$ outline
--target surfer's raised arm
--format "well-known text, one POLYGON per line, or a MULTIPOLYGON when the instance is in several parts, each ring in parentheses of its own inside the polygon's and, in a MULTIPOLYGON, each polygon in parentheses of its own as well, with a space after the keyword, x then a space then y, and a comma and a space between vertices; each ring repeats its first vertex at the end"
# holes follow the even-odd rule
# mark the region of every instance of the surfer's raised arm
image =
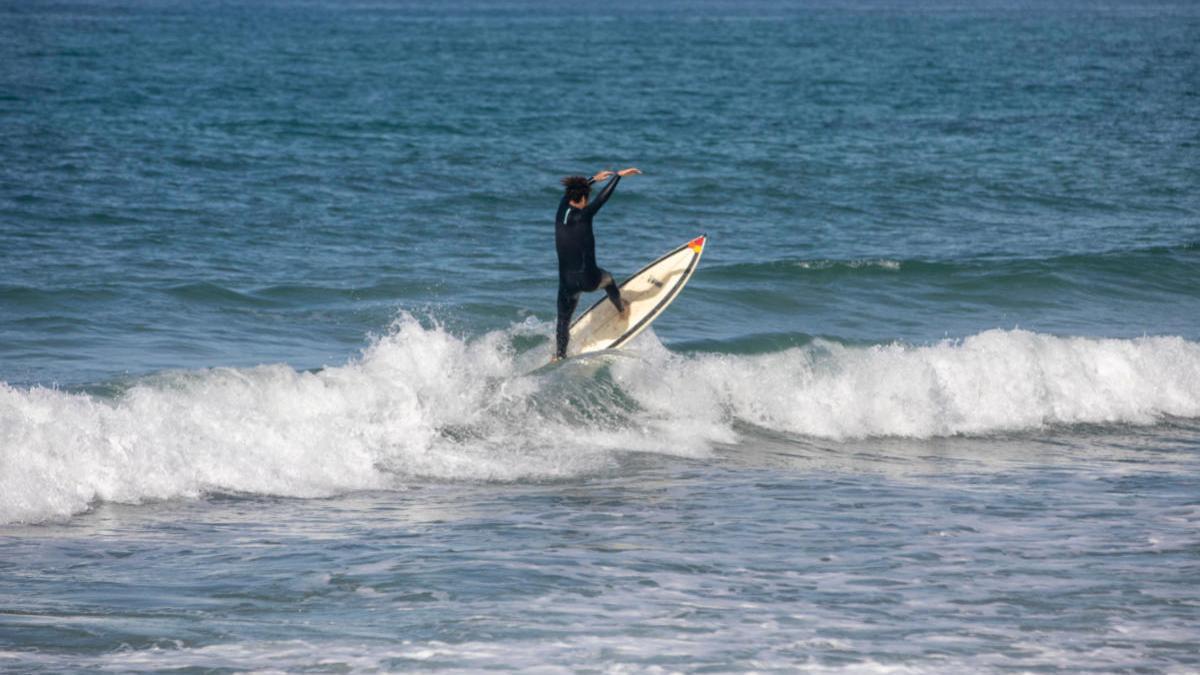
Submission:
POLYGON ((603 171, 597 174, 593 177, 591 182, 602 180, 606 177, 611 176, 611 179, 594 199, 589 202, 586 208, 589 212, 593 214, 599 210, 607 200, 615 188, 621 177, 632 175, 642 174, 640 170, 634 167, 630 167, 615 173, 607 171, 603 171))

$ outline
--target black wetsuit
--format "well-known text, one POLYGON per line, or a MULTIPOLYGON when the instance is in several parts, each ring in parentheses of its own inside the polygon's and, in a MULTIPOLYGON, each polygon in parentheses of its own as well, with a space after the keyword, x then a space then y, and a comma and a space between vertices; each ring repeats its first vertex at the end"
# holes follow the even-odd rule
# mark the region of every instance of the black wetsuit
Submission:
POLYGON ((620 311, 623 307, 618 288, 608 272, 598 267, 595 260, 595 245, 592 227, 592 218, 608 199, 621 177, 615 174, 594 199, 589 199, 587 206, 582 209, 571 207, 565 194, 557 210, 555 226, 556 246, 559 263, 559 283, 557 305, 556 352, 559 358, 565 357, 568 343, 570 322, 582 292, 596 290, 603 286, 609 298, 620 311))

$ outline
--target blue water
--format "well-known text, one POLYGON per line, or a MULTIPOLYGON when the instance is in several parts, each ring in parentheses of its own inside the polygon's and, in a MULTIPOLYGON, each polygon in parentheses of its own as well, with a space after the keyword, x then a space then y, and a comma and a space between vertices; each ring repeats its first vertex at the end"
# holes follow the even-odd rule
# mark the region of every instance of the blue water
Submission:
POLYGON ((1200 9, 1185 2, 626 2, 565 6, 545 0, 513 2, 0 2, 0 671, 403 671, 414 670, 980 672, 1200 670, 1200 9), (623 353, 535 371, 551 354, 555 285, 552 219, 561 175, 638 165, 597 219, 598 261, 620 278, 702 232, 711 238, 695 278, 669 311, 623 353))

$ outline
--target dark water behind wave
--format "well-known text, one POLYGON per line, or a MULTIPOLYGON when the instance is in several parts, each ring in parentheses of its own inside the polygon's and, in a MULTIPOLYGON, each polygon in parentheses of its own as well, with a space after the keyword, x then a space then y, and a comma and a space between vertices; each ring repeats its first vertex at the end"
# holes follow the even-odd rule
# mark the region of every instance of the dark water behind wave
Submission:
MULTIPOLYGON (((713 4, 696 9, 626 5, 571 16, 541 11, 538 3, 444 8, 419 2, 391 6, 266 3, 214 12, 180 2, 167 5, 7 5, 1 77, 10 96, 0 105, 4 313, 21 312, 24 293, 116 293, 114 303, 57 305, 68 319, 94 321, 103 331, 79 334, 76 353, 95 363, 89 339, 126 340, 128 326, 181 331, 223 365, 283 360, 307 367, 353 351, 400 308, 447 305, 468 334, 553 312, 553 261, 547 226, 561 174, 636 162, 647 174, 629 182, 601 221, 600 260, 619 274, 702 230, 714 237, 706 264, 714 271, 781 260, 901 261, 899 276, 854 270, 876 299, 851 326, 834 311, 781 329, 873 340, 926 340, 1021 324, 1057 333, 1197 335, 1189 303, 1186 251, 1161 282, 1135 252, 1192 245, 1200 238, 1196 145, 1194 13, 1188 4, 1093 9, 1065 4, 1026 14, 986 3, 941 6, 713 4), (897 278, 911 281, 916 261, 956 263, 981 258, 1044 259, 1064 268, 1033 273, 1001 267, 990 295, 982 271, 964 289, 906 286, 902 312, 888 286, 897 278), (288 298, 294 315, 235 321, 236 345, 219 332, 271 287, 309 288, 288 298), (1073 259, 1124 251, 1134 254, 1125 270, 1073 259), (287 348, 265 326, 281 319, 295 336, 287 348), (1068 322, 1037 310, 1045 303, 1079 310, 1068 322), (476 315, 456 308, 496 304, 508 308, 476 315), (222 311, 216 288, 232 291, 222 311)), ((212 365, 145 345, 127 355, 104 353, 112 365, 78 371, 48 358, 0 358, 0 380, 77 382, 171 366, 212 365)), ((733 307, 738 324, 716 321, 730 296, 709 304, 711 288, 685 298, 696 312, 663 320, 663 338, 693 339, 689 329, 704 315, 706 338, 737 337, 746 314, 733 307)), ((774 314, 801 312, 812 287, 786 288, 774 314)), ((6 322, 0 348, 42 338, 6 322)))
MULTIPOLYGON (((688 299, 658 324, 659 337, 683 347, 742 351, 749 336, 765 333, 801 336, 815 334, 850 343, 884 343, 898 339, 918 343, 949 336, 967 336, 987 327, 1022 328, 1067 335, 1120 336, 1171 334, 1196 339, 1200 309, 1200 258, 1194 245, 1043 258, 978 258, 954 261, 880 259, 788 259, 727 264, 716 239, 688 299)), ((206 359, 233 365, 288 358, 288 352, 220 356, 220 339, 197 340, 195 319, 204 316, 204 332, 224 331, 239 350, 261 338, 264 320, 276 336, 296 331, 287 338, 298 346, 336 330, 344 350, 356 351, 368 334, 378 331, 403 307, 450 325, 462 335, 504 327, 532 313, 546 321, 546 280, 517 265, 497 267, 484 273, 506 280, 480 289, 462 278, 423 282, 424 272, 396 269, 374 278, 329 254, 325 260, 340 267, 315 273, 303 280, 238 278, 238 274, 218 282, 180 275, 173 280, 160 273, 76 287, 0 286, 0 299, 7 307, 11 337, 4 345, 14 365, 43 368, 61 384, 86 384, 88 373, 146 372, 136 364, 148 355, 131 352, 116 363, 75 372, 76 364, 53 367, 66 351, 88 360, 102 344, 169 334, 182 349, 158 363, 161 368, 206 359), (138 311, 152 310, 181 318, 182 325, 129 317, 133 297, 138 311), (54 330, 55 344, 45 343, 45 330, 54 330)), ((300 357, 298 366, 322 365, 309 355, 300 357)), ((334 350, 323 363, 339 363, 334 350)))

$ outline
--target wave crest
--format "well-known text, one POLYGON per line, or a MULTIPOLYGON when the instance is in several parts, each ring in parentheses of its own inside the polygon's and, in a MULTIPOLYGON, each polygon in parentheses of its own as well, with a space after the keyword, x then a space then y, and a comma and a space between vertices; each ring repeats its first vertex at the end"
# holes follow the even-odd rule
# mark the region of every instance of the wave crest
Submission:
POLYGON ((1200 346, 1178 337, 1146 337, 1135 339, 1064 338, 1018 330, 992 330, 961 340, 949 340, 927 346, 891 345, 854 348, 818 339, 812 345, 769 354, 731 359, 715 355, 699 357, 687 367, 689 380, 701 382, 722 399, 731 416, 774 430, 841 440, 874 436, 925 437, 1017 431, 1056 425, 1091 424, 1152 424, 1165 416, 1200 417, 1200 346))
POLYGON ((738 442, 738 422, 778 432, 840 440, 880 436, 924 438, 960 434, 985 434, 1073 424, 1152 424, 1166 416, 1200 417, 1200 345, 1180 338, 1097 339, 997 330, 931 345, 848 346, 824 340, 760 355, 672 354, 647 333, 630 352, 571 361, 552 369, 530 372, 545 359, 544 349, 518 350, 513 345, 547 341, 550 326, 530 321, 468 341, 405 316, 350 364, 314 372, 298 372, 286 365, 166 373, 140 381, 115 398, 0 384, 0 522, 36 521, 78 514, 95 501, 135 502, 229 492, 311 497, 365 489, 395 489, 414 477, 439 480, 536 480, 572 477, 614 469, 630 451, 704 457, 716 444, 738 442))

